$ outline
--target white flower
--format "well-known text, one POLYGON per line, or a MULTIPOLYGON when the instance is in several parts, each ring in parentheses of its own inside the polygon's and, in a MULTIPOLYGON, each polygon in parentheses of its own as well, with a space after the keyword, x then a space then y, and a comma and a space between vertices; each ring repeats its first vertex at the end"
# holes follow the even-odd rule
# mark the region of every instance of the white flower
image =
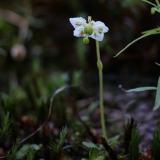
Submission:
POLYGON ((104 23, 100 21, 96 21, 96 22, 92 20, 91 19, 90 15, 88 18, 88 22, 87 24, 85 19, 81 17, 75 18, 71 18, 69 19, 71 24, 72 24, 75 29, 74 32, 74 36, 79 37, 88 37, 86 38, 90 37, 96 40, 101 41, 103 40, 104 34, 104 33, 108 32, 109 28, 107 26, 106 27, 104 23))

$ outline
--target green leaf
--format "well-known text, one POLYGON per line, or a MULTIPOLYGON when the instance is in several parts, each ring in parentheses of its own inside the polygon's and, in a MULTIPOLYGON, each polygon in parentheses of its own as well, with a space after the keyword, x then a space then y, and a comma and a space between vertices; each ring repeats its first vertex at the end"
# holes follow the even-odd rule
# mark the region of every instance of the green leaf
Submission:
POLYGON ((142 32, 142 34, 159 34, 160 32, 160 27, 159 27, 145 31, 142 32))
MULTIPOLYGON (((36 144, 26 144, 24 145, 18 150, 17 155, 22 158, 29 154, 30 152, 31 154, 31 150, 35 151, 40 150, 40 146, 36 144)), ((34 153, 33 152, 33 154, 34 154, 34 153)))
POLYGON ((91 148, 89 152, 89 160, 95 160, 98 156, 99 150, 96 148, 91 148))
POLYGON ((149 35, 155 34, 159 34, 160 32, 160 27, 159 27, 145 31, 142 32, 142 34, 149 34, 147 35, 151 34, 149 35))
POLYGON ((156 94, 155 104, 153 110, 153 111, 157 110, 160 106, 160 78, 159 76, 158 83, 156 94))
POLYGON ((117 57, 119 55, 130 46, 139 40, 144 38, 152 34, 149 33, 147 33, 143 35, 134 40, 130 43, 124 48, 113 57, 117 57))
POLYGON ((139 143, 140 137, 139 132, 137 128, 134 128, 133 130, 132 128, 131 139, 129 147, 129 159, 132 160, 138 160, 140 155, 139 148, 139 143))
POLYGON ((99 149, 99 147, 95 144, 91 142, 82 142, 83 145, 89 148, 95 148, 99 149))
POLYGON ((156 62, 154 63, 157 64, 159 67, 160 65, 160 64, 156 62))
POLYGON ((156 7, 152 7, 151 10, 151 14, 155 14, 156 11, 158 11, 156 7))
POLYGON ((98 101, 100 100, 93 102, 89 105, 88 110, 88 114, 92 114, 93 111, 98 107, 100 102, 98 101))
POLYGON ((156 7, 156 5, 147 0, 141 0, 147 3, 156 7))
POLYGON ((120 88, 125 92, 138 92, 150 90, 157 90, 157 87, 141 87, 127 90, 123 89, 121 85, 118 87, 120 88))
POLYGON ((112 148, 119 143, 118 140, 120 137, 120 135, 117 135, 113 137, 111 138, 113 139, 109 140, 109 144, 111 148, 112 148))
POLYGON ((151 35, 158 34, 160 34, 160 28, 159 27, 157 28, 142 32, 143 35, 134 40, 130 43, 124 48, 119 52, 118 51, 117 55, 113 56, 116 57, 119 55, 130 46, 139 40, 151 35))

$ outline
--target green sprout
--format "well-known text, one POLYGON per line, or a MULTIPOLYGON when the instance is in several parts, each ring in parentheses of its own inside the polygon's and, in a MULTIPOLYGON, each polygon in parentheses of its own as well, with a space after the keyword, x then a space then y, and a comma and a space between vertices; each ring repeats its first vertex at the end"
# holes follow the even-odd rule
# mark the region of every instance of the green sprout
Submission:
POLYGON ((10 138, 11 134, 11 128, 10 128, 12 121, 9 117, 9 112, 7 112, 6 115, 5 115, 1 118, 1 122, 0 135, 0 144, 5 141, 6 141, 10 138))
POLYGON ((66 127, 62 128, 62 129, 60 133, 60 136, 58 140, 56 142, 52 140, 51 141, 49 145, 49 148, 52 153, 57 157, 60 157, 62 154, 62 148, 68 136, 67 129, 67 127, 66 127))
POLYGON ((153 134, 153 140, 151 144, 151 148, 152 158, 155 160, 159 160, 160 154, 159 149, 160 151, 160 129, 159 128, 155 130, 153 134))
POLYGON ((11 151, 6 155, 6 159, 9 160, 20 160, 25 156, 20 152, 18 152, 18 151, 20 147, 19 139, 17 139, 15 143, 16 144, 13 144, 11 151))
POLYGON ((139 156, 140 156, 139 147, 139 142, 140 136, 138 131, 137 128, 133 128, 131 136, 131 139, 129 149, 129 160, 138 160, 139 156))

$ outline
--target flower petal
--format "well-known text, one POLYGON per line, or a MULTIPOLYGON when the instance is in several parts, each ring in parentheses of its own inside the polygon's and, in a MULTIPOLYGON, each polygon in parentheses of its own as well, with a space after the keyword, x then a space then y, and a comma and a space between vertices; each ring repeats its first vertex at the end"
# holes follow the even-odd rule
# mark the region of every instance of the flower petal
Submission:
POLYGON ((91 34, 93 35, 88 36, 98 41, 102 41, 104 37, 104 34, 103 33, 99 34, 98 31, 95 31, 91 34))
POLYGON ((80 37, 80 31, 76 30, 75 29, 73 34, 75 35, 73 36, 80 37))
POLYGON ((102 27, 103 29, 103 33, 105 33, 109 31, 109 28, 107 26, 106 27, 104 23, 100 21, 96 21, 94 25, 95 28, 102 27))
POLYGON ((82 26, 84 24, 86 24, 86 20, 85 19, 81 17, 76 17, 78 18, 70 18, 69 20, 70 22, 73 26, 75 28, 82 26))
POLYGON ((85 35, 83 31, 83 28, 78 28, 77 30, 77 27, 74 31, 74 36, 79 37, 85 37, 85 35))

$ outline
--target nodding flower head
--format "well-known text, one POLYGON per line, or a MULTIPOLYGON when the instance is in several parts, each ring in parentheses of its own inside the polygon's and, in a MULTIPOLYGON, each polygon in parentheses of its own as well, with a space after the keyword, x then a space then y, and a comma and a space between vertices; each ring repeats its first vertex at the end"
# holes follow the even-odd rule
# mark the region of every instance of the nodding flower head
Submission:
POLYGON ((85 39, 89 39, 87 38, 90 37, 98 41, 102 41, 104 37, 104 33, 108 32, 109 28, 107 26, 106 27, 104 23, 100 21, 96 21, 96 22, 92 20, 91 21, 91 16, 88 17, 88 22, 87 24, 85 19, 81 17, 75 18, 71 18, 69 19, 71 24, 72 24, 75 30, 74 31, 74 36, 79 37, 85 37, 85 39))

